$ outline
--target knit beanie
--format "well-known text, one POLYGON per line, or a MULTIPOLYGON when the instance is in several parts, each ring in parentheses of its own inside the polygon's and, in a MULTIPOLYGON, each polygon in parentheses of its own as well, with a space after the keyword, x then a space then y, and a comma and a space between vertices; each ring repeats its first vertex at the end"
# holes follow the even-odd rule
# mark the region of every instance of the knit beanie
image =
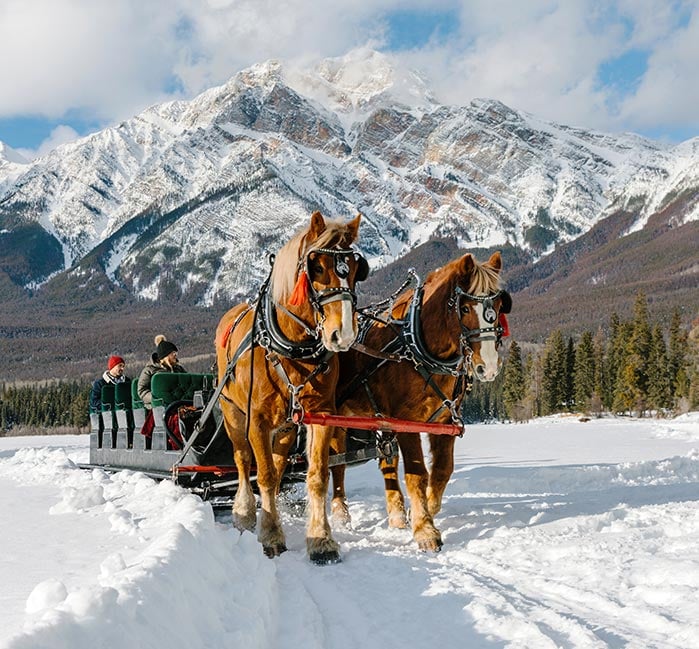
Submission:
POLYGON ((109 357, 107 365, 108 369, 109 370, 113 369, 115 366, 121 363, 125 363, 124 359, 122 357, 115 355, 113 355, 109 357))
POLYGON ((155 337, 155 342, 157 346, 156 351, 157 357, 161 361, 167 357, 170 353, 178 351, 178 349, 175 344, 167 340, 164 336, 160 335, 155 337))

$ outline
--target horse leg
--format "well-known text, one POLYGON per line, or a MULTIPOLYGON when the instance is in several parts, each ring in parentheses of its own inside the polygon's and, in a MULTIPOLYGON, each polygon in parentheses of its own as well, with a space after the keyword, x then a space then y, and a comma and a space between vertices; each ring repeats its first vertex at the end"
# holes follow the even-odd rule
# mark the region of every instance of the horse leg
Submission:
POLYGON ((221 399, 221 408, 224 420, 224 424, 227 434, 233 445, 234 453, 234 461, 237 467, 239 484, 232 507, 233 521, 236 528, 242 530, 254 531, 256 523, 256 502, 250 480, 250 475, 252 459, 252 451, 245 437, 244 431, 245 427, 245 417, 234 405, 221 399))
POLYGON ((388 523, 389 527, 394 528, 403 529, 407 527, 407 514, 398 476, 398 467, 399 459, 397 455, 389 459, 381 458, 379 462, 379 467, 383 475, 388 523))
POLYGON ((441 534, 435 526, 427 505, 427 496, 428 474, 425 464, 421 444, 420 436, 416 434, 403 434, 398 436, 398 441, 403 458, 405 474, 406 490, 410 499, 411 510, 410 516, 414 538, 421 550, 438 552, 442 545, 441 534))
POLYGON ((427 502, 429 511, 432 516, 436 516, 441 509, 442 498, 447 484, 453 472, 454 464, 454 453, 455 437, 446 435, 429 435, 432 460, 427 490, 427 502))
POLYGON ((307 478, 307 516, 308 514, 306 539, 308 555, 311 561, 320 565, 340 562, 339 546, 332 537, 326 510, 326 499, 328 486, 329 472, 328 461, 330 444, 333 434, 333 427, 316 425, 310 425, 308 429, 307 452, 309 464, 307 478))
POLYGON ((269 557, 277 556, 286 550, 285 538, 276 504, 277 480, 277 475, 272 456, 272 442, 271 435, 267 432, 273 428, 272 423, 266 420, 259 411, 252 413, 250 424, 249 438, 255 457, 257 468, 257 483, 260 496, 261 508, 258 529, 258 539, 262 545, 265 554, 269 557))
POLYGON ((284 473, 286 469, 288 460, 289 450, 295 441, 297 436, 296 424, 284 424, 276 430, 274 436, 272 449, 272 457, 275 469, 277 484, 276 494, 279 494, 284 473))
MULTIPOLYGON (((348 528, 351 526, 351 519, 347 503, 345 491, 345 476, 346 464, 339 464, 330 467, 332 481, 331 518, 334 524, 348 528)), ((344 454, 346 451, 346 429, 337 426, 330 444, 330 450, 331 454, 344 454)))

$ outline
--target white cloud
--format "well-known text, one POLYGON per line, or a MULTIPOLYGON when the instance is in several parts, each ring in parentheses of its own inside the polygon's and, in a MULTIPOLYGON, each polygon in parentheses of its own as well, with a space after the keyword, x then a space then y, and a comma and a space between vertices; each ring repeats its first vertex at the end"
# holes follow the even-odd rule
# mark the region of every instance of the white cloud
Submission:
POLYGON ((221 84, 243 68, 268 59, 307 60, 338 56, 365 44, 385 42, 388 12, 415 9, 426 11, 452 10, 461 20, 447 40, 396 56, 425 69, 440 99, 460 104, 476 97, 490 97, 556 121, 601 129, 645 128, 658 123, 696 124, 690 100, 697 91, 697 21, 693 18, 684 31, 679 22, 697 8, 697 0, 668 3, 662 0, 602 2, 595 0, 499 0, 335 0, 167 0, 1 0, 0 15, 0 118, 28 114, 60 118, 70 111, 94 120, 115 121, 132 115, 149 105, 177 95, 189 97, 213 85, 221 84), (599 86, 598 66, 633 49, 649 49, 649 69, 632 97, 618 97, 616 89, 599 86))
POLYGON ((648 69, 636 92, 622 103, 621 108, 622 117, 627 122, 639 128, 644 128, 661 125, 682 124, 699 130, 699 114, 696 109, 699 102, 699 15, 695 13, 686 28, 673 31, 657 42, 648 62, 648 69))
POLYGON ((27 159, 30 160, 43 156, 59 146, 63 144, 71 142, 81 137, 72 127, 65 125, 59 125, 52 130, 49 136, 35 150, 27 149, 21 149, 17 150, 27 159))

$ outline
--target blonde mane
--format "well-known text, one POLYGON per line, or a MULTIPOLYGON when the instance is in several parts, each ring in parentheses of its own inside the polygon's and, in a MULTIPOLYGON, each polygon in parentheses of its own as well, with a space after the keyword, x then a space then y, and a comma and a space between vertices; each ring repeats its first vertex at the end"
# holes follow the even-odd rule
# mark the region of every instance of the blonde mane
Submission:
POLYGON ((475 264, 471 278, 471 282, 467 291, 473 295, 488 295, 496 292, 500 289, 499 273, 489 266, 479 263, 474 259, 475 264))
POLYGON ((306 240, 311 225, 296 233, 280 250, 276 256, 271 276, 271 288, 273 300, 282 304, 286 303, 293 290, 301 265, 310 250, 322 248, 332 248, 338 246, 342 248, 349 248, 353 242, 353 238, 349 228, 349 224, 325 219, 326 229, 313 241, 306 240))

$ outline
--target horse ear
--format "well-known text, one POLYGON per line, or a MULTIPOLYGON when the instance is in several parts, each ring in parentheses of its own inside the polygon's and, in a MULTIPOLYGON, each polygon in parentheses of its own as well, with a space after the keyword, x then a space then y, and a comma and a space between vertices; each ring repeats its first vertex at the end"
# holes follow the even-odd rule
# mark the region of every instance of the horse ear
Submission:
POLYGON ((318 238, 322 232, 324 232, 326 228, 325 220, 320 212, 321 211, 315 211, 311 216, 311 223, 309 229, 310 240, 314 240, 318 238))
POLYGON ((459 261, 459 269, 460 273, 463 277, 467 277, 471 275, 475 264, 474 259, 471 253, 466 253, 459 261))
POLYGON ((361 213, 358 213, 356 217, 351 221, 347 225, 348 231, 351 237, 351 243, 357 240, 361 218, 361 213))
POLYGON ((502 267, 502 260, 500 251, 495 251, 491 256, 487 263, 496 271, 500 271, 502 267))

